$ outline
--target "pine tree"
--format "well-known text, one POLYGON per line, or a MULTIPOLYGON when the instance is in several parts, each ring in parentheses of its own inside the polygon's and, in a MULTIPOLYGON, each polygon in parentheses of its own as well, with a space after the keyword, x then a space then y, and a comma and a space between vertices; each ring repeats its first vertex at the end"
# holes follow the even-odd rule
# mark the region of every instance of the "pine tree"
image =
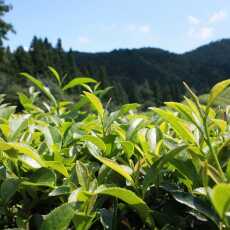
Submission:
POLYGON ((3 42, 5 40, 7 40, 7 36, 8 32, 15 32, 12 25, 4 20, 3 17, 5 14, 9 12, 12 8, 12 6, 10 5, 5 4, 5 2, 4 0, 0 0, 0 61, 3 61, 3 53, 4 55, 3 42))
POLYGON ((64 51, 62 45, 62 41, 59 37, 57 40, 56 47, 55 47, 59 53, 62 53, 64 51))
POLYGON ((161 87, 158 81, 155 81, 153 84, 153 91, 156 104, 156 105, 160 105, 162 104, 164 100, 163 99, 162 88, 164 87, 161 87))
POLYGON ((98 79, 101 83, 103 87, 111 86, 109 82, 108 75, 105 67, 103 66, 102 66, 99 68, 98 79))
POLYGON ((14 67, 22 72, 32 72, 33 67, 32 66, 31 59, 28 53, 29 52, 26 52, 22 46, 19 46, 14 53, 15 64, 16 66, 14 67))
POLYGON ((112 99, 114 103, 115 100, 115 103, 120 104, 125 104, 129 102, 129 100, 128 96, 121 83, 119 82, 114 81, 112 82, 113 88, 113 93, 114 97, 112 99))

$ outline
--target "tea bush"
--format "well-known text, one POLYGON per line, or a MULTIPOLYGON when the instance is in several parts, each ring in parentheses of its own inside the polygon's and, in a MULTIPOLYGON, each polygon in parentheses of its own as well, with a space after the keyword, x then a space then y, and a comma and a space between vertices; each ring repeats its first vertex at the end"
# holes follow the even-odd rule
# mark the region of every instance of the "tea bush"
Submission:
POLYGON ((64 85, 64 79, 52 67, 50 69, 58 86, 63 93, 76 86, 84 89, 77 102, 59 99, 43 83, 27 73, 20 74, 35 85, 40 92, 31 87, 27 95, 19 91, 19 99, 24 112, 16 112, 16 107, 4 103, 4 95, 1 95, 0 120, 0 229, 33 229, 50 230, 75 229, 79 230, 96 229, 230 229, 230 112, 229 105, 214 109, 212 105, 218 97, 230 84, 230 79, 220 82, 212 88, 205 104, 201 104, 199 99, 185 83, 189 96, 182 103, 166 102, 163 108, 151 108, 144 112, 140 111, 138 104, 125 104, 115 111, 109 111, 109 102, 104 106, 100 99, 110 89, 100 89, 99 83, 90 78, 77 78, 64 85))

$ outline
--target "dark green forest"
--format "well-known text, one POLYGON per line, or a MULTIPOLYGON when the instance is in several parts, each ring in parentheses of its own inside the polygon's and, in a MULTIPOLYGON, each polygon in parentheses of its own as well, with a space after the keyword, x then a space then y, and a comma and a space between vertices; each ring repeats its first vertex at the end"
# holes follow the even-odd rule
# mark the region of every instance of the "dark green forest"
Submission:
MULTIPOLYGON (((52 66, 63 76, 65 75, 66 82, 75 77, 89 76, 94 78, 101 82, 102 87, 112 86, 109 95, 113 105, 135 102, 141 103, 144 107, 156 105, 160 105, 165 101, 180 101, 185 92, 182 82, 185 81, 191 86, 196 93, 201 94, 206 93, 212 85, 228 77, 230 73, 230 39, 226 39, 214 42, 187 53, 181 54, 176 54, 160 49, 155 48, 127 49, 120 49, 109 52, 91 53, 87 53, 71 50, 67 51, 63 49, 62 42, 59 38, 56 44, 51 44, 47 38, 33 37, 29 50, 25 50, 22 46, 13 51, 8 47, 3 48, 3 41, 6 37, 7 32, 13 31, 12 25, 7 23, 2 20, 2 28, 0 34, 0 45, 1 49, 0 68, 0 76, 1 80, 0 91, 8 95, 7 100, 17 104, 17 97, 16 92, 22 92, 27 90, 28 86, 26 81, 18 76, 20 72, 27 72, 44 81, 57 94, 61 94, 52 82, 52 78, 47 67, 52 66)), ((9 11, 12 7, 2 4, 2 16, 9 11)), ((75 89, 70 92, 70 97, 75 97, 78 93, 79 89, 75 89)))

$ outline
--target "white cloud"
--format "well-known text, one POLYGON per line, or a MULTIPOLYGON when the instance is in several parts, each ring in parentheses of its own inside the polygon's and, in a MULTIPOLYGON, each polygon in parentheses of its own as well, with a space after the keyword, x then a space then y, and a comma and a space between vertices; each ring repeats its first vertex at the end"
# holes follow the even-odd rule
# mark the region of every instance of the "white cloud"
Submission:
POLYGON ((193 27, 189 29, 188 34, 190 37, 194 39, 194 38, 200 40, 206 40, 212 37, 214 33, 214 28, 212 27, 206 26, 203 26, 199 27, 193 27))
POLYGON ((203 40, 210 39, 208 38, 212 37, 213 33, 214 33, 214 29, 212 27, 208 27, 204 26, 205 27, 201 27, 198 32, 198 36, 203 40))
POLYGON ((197 25, 201 22, 200 21, 197 17, 192 16, 188 16, 188 22, 192 25, 197 25))
POLYGON ((90 43, 90 39, 86 36, 81 36, 78 38, 78 42, 82 44, 86 44, 90 43))
POLYGON ((210 23, 214 23, 224 21, 227 17, 227 13, 225 11, 221 10, 219 11, 218 11, 214 13, 210 16, 209 21, 210 23))
POLYGON ((147 24, 139 25, 131 24, 127 26, 126 29, 127 31, 134 32, 143 33, 147 33, 151 32, 151 26, 147 24))
POLYGON ((215 23, 220 22, 225 20, 227 16, 227 14, 224 10, 220 10, 220 11, 215 12, 209 16, 206 20, 201 20, 198 18, 193 16, 189 16, 187 17, 188 23, 188 34, 192 39, 201 40, 207 40, 211 38, 214 34, 216 30, 217 25, 214 25, 215 23))
POLYGON ((25 51, 29 51, 31 49, 27 46, 23 46, 23 47, 25 51))
POLYGON ((118 29, 118 25, 116 24, 109 24, 107 25, 101 25, 100 28, 101 30, 106 31, 113 31, 118 29))
POLYGON ((131 24, 127 26, 127 30, 131 32, 137 31, 137 26, 133 24, 131 24))
POLYGON ((139 32, 148 33, 151 31, 151 27, 148 25, 143 25, 141 26, 140 26, 139 30, 141 31, 139 32))

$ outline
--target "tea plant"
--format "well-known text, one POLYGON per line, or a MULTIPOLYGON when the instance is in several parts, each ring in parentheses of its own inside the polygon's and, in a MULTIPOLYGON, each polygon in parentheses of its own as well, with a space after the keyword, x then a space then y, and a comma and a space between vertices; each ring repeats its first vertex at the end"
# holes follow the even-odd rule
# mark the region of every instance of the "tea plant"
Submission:
POLYGON ((0 120, 0 229, 75 229, 79 230, 98 229, 230 229, 230 141, 230 111, 228 105, 218 109, 211 107, 218 97, 230 84, 230 79, 220 82, 212 88, 205 105, 199 99, 185 83, 189 96, 182 103, 174 102, 166 102, 164 108, 150 108, 145 112, 141 112, 139 104, 125 104, 112 113, 109 108, 109 102, 104 106, 101 99, 110 89, 100 89, 100 84, 90 78, 76 78, 67 83, 52 67, 49 68, 62 93, 79 86, 84 89, 77 101, 63 100, 55 96, 43 83, 27 73, 20 74, 31 81, 40 92, 30 87, 28 95, 19 92, 19 99, 24 111, 16 113, 16 107, 4 103, 4 95, 1 95, 0 120))

